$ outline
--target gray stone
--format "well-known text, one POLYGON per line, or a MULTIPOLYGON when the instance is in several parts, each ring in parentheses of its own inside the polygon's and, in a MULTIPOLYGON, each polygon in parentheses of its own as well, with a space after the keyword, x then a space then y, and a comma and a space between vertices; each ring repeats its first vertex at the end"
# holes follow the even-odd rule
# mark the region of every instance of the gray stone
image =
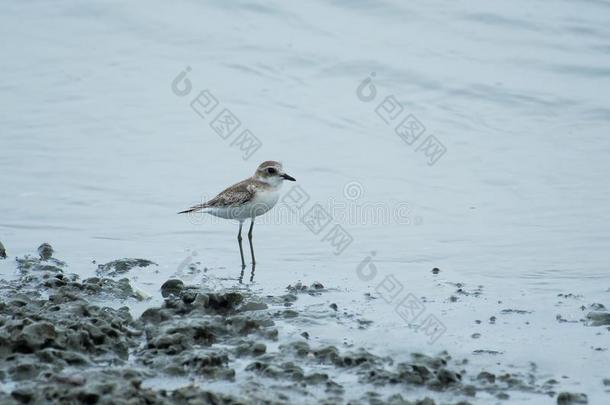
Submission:
POLYGON ((577 393, 563 392, 558 395, 557 400, 557 405, 567 405, 584 404, 588 404, 588 399, 586 394, 582 393, 577 393))

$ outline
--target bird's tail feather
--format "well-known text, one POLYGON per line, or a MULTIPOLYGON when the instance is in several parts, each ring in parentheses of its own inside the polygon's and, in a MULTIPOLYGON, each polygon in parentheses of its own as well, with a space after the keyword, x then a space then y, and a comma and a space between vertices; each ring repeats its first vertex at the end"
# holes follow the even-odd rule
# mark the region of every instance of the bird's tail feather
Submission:
POLYGON ((180 214, 190 213, 193 212, 198 211, 204 208, 204 206, 202 205, 197 205, 185 210, 177 213, 180 214))

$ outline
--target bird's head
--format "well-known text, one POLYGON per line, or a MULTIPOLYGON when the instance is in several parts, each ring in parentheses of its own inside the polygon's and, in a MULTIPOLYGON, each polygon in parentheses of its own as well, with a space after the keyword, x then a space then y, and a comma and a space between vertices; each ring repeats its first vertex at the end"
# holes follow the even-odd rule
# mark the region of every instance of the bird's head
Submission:
POLYGON ((284 172, 283 167, 281 163, 276 161, 265 161, 259 165, 254 175, 255 178, 259 180, 269 184, 273 186, 278 186, 282 184, 284 180, 296 181, 293 177, 289 175, 284 172))

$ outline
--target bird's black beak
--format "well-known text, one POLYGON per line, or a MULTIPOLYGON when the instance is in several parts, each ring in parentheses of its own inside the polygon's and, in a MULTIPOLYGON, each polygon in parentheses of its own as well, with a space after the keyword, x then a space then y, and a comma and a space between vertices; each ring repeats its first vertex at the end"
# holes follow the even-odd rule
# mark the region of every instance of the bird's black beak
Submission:
POLYGON ((296 179, 289 175, 284 173, 279 177, 281 177, 286 180, 292 181, 296 181, 296 179))

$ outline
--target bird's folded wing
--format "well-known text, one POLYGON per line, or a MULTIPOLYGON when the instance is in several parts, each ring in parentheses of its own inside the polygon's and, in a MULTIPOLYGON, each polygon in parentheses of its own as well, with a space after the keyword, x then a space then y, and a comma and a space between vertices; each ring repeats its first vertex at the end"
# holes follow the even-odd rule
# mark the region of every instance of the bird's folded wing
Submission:
POLYGON ((241 182, 233 185, 221 192, 215 197, 207 202, 190 207, 189 209, 179 213, 185 213, 198 211, 207 208, 216 208, 235 207, 249 202, 253 200, 255 195, 255 189, 249 181, 245 180, 241 182))
POLYGON ((237 206, 244 204, 250 201, 254 198, 255 191, 253 187, 251 187, 250 183, 246 181, 242 181, 224 190, 215 197, 204 204, 202 208, 217 208, 237 206))

